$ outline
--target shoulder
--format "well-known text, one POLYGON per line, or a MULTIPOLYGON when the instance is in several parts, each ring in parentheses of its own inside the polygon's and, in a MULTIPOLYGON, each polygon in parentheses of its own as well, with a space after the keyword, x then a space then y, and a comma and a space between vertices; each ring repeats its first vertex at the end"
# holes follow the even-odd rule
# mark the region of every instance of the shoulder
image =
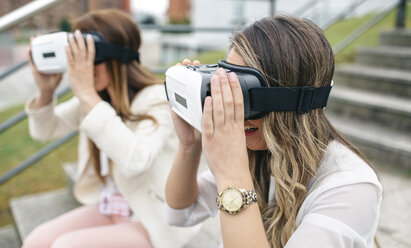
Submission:
POLYGON ((382 187, 376 174, 372 167, 347 147, 337 141, 333 141, 328 146, 322 161, 315 175, 310 181, 308 185, 307 195, 304 201, 302 208, 309 208, 319 199, 331 192, 340 192, 340 189, 348 190, 349 194, 356 194, 358 190, 358 185, 368 185, 365 187, 359 187, 368 191, 368 194, 373 194, 376 199, 381 199, 382 195, 382 187))
POLYGON ((382 187, 374 170, 362 159, 347 147, 337 141, 333 141, 329 145, 326 151, 323 159, 315 175, 309 183, 307 195, 297 215, 297 224, 299 224, 304 220, 308 221, 307 216, 317 216, 312 224, 319 225, 322 223, 329 223, 324 228, 332 230, 343 229, 347 230, 355 236, 360 236, 368 242, 372 242, 373 232, 377 225, 382 196, 382 187), (323 222, 317 218, 324 220, 323 222))
POLYGON ((381 185, 375 172, 369 164, 368 164, 354 152, 344 145, 337 141, 333 141, 328 145, 323 158, 316 173, 308 185, 309 192, 320 189, 324 189, 338 187, 360 183, 370 183, 381 189, 381 185))

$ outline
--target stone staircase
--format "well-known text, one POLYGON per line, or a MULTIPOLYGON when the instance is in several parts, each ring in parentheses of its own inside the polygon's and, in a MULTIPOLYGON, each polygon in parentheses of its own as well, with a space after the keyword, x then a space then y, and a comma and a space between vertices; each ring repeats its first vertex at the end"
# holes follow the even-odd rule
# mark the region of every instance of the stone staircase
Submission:
POLYGON ((376 47, 362 48, 358 49, 355 63, 337 67, 334 78, 334 86, 326 112, 333 124, 352 141, 374 162, 385 166, 411 169, 411 35, 411 30, 382 32, 380 38, 380 45, 376 47))

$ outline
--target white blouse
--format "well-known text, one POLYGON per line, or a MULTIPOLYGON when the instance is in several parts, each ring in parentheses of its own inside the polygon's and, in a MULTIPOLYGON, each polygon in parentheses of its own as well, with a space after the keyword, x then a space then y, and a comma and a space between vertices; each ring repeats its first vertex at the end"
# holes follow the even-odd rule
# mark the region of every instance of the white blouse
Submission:
MULTIPOLYGON (((297 214, 296 223, 296 228, 285 247, 290 248, 310 247, 323 248, 374 248, 374 238, 378 224, 382 195, 382 187, 374 171, 358 156, 339 142, 333 141, 329 145, 317 173, 309 182, 307 195, 297 214)), ((186 209, 173 209, 166 204, 166 218, 171 225, 182 226, 192 226, 218 213, 216 202, 217 189, 215 180, 210 171, 206 171, 198 178, 199 192, 198 200, 186 209)), ((269 194, 269 202, 274 201, 274 179, 271 178, 269 194)))

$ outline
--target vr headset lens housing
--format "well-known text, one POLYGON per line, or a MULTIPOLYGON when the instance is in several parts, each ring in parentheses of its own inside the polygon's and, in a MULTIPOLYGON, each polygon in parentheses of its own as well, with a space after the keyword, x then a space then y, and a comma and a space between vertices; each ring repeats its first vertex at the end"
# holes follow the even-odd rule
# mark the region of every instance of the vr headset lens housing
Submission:
POLYGON ((218 68, 223 68, 228 72, 236 72, 243 92, 244 108, 244 114, 245 120, 252 119, 259 119, 269 112, 290 111, 295 111, 301 114, 307 113, 313 109, 318 108, 325 108, 331 88, 331 86, 317 88, 313 87, 269 87, 264 75, 258 70, 254 68, 227 63, 226 61, 220 61, 216 64, 195 66, 173 66, 167 70, 165 85, 167 97, 171 104, 172 110, 194 127, 201 132, 201 122, 205 97, 211 95, 210 84, 210 80, 218 68))
MULTIPOLYGON (((43 73, 48 74, 62 73, 66 71, 67 67, 67 58, 65 52, 65 46, 69 44, 67 40, 69 33, 63 32, 58 32, 36 37, 31 44, 31 54, 35 65, 38 70, 43 73)), ((130 48, 107 43, 101 33, 92 31, 82 33, 82 37, 86 38, 87 34, 91 35, 95 44, 95 57, 94 64, 96 65, 112 59, 116 60, 123 63, 128 63, 134 60, 139 61, 139 53, 130 49, 130 48)))

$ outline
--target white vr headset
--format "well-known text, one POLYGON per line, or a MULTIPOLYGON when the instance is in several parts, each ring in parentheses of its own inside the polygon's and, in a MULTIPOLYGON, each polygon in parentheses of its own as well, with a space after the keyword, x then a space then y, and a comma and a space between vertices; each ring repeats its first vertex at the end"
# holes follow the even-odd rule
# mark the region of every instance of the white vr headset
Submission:
POLYGON ((332 86, 328 86, 316 88, 311 86, 297 87, 269 87, 265 78, 259 70, 250 67, 234 65, 220 60, 218 64, 194 66, 174 66, 169 68, 166 73, 165 89, 168 101, 171 103, 172 110, 192 126, 201 132, 201 125, 204 101, 206 97, 211 95, 210 86, 210 80, 218 68, 224 68, 227 72, 235 72, 239 79, 243 94, 245 120, 252 119, 258 119, 270 112, 289 111, 295 111, 301 114, 308 113, 313 109, 326 107, 328 99, 332 86))
MULTIPOLYGON (((65 47, 68 43, 68 37, 69 33, 63 32, 58 32, 36 37, 31 43, 31 55, 36 68, 41 72, 45 74, 56 74, 65 72, 67 68, 67 59, 65 51, 65 47)), ((84 39, 88 33, 91 35, 95 44, 95 58, 94 63, 95 65, 112 59, 117 60, 123 63, 127 63, 136 60, 139 62, 139 53, 130 49, 130 48, 112 44, 106 42, 102 34, 98 32, 91 31, 82 33, 84 39)))

